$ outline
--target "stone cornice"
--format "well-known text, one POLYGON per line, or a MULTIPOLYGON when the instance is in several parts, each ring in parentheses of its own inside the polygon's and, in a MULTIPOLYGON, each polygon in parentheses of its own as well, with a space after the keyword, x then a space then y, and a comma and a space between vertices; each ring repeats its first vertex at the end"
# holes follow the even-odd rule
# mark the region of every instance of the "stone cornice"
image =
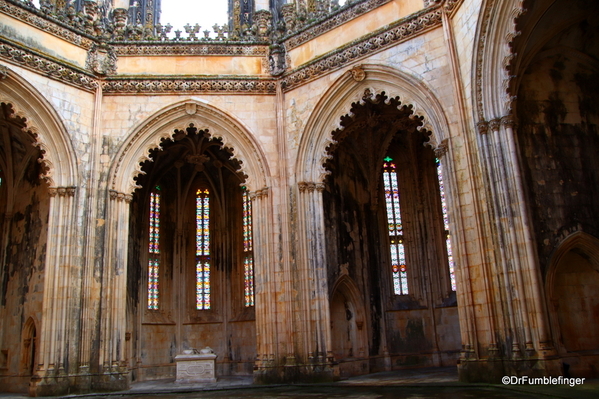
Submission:
POLYGON ((285 91, 289 91, 322 75, 341 68, 357 60, 364 58, 421 34, 429 30, 441 26, 443 9, 439 5, 408 16, 383 29, 373 32, 359 41, 348 44, 318 58, 305 65, 285 74, 282 79, 282 85, 285 91))
POLYGON ((327 32, 376 8, 391 1, 392 0, 367 0, 362 2, 356 3, 343 8, 327 17, 324 21, 318 21, 291 35, 283 41, 287 49, 290 50, 327 32))
POLYGON ((276 92, 276 80, 267 78, 255 78, 249 77, 245 78, 233 77, 228 78, 207 76, 205 77, 178 77, 150 78, 146 77, 116 78, 109 78, 102 82, 103 94, 108 95, 145 94, 170 94, 213 93, 248 94, 270 94, 274 95, 276 92))
MULTIPOLYGON (((441 26, 443 12, 455 12, 463 0, 446 0, 402 19, 368 35, 357 41, 352 42, 284 74, 281 79, 282 88, 287 91, 383 50, 415 37, 434 28, 441 26)), ((136 76, 132 77, 110 76, 101 82, 104 93, 108 95, 139 94, 180 94, 203 93, 258 94, 276 94, 276 78, 259 77, 193 76, 188 77, 176 76, 136 76)), ((88 91, 95 90, 99 82, 92 74, 69 64, 0 38, 0 58, 47 76, 88 91)), ((116 54, 123 56, 168 55, 212 55, 257 56, 265 57, 268 53, 268 47, 262 44, 206 43, 161 43, 141 42, 136 44, 112 43, 116 54)), ((67 36, 72 35, 71 42, 91 49, 94 41, 77 34, 29 11, 13 5, 5 0, 0 0, 0 12, 19 14, 18 10, 40 28, 62 37, 51 29, 44 29, 44 23, 50 24, 67 36)), ((324 20, 320 31, 313 26, 286 41, 287 46, 293 38, 300 44, 300 36, 310 40, 307 36, 320 34, 335 27, 324 20)), ((355 4, 366 11, 384 4, 390 0, 373 0, 355 4)), ((342 12, 332 17, 340 24, 342 12)), ((343 12, 354 9, 350 7, 343 12)))
POLYGON ((0 38, 0 58, 17 65, 41 74, 87 91, 94 91, 98 85, 97 81, 94 76, 75 67, 36 52, 30 49, 23 48, 22 46, 12 43, 1 37, 0 38))
POLYGON ((9 1, 4 0, 0 0, 0 12, 5 14, 55 36, 86 49, 90 49, 95 41, 88 37, 76 32, 69 26, 59 21, 53 21, 50 16, 44 15, 40 11, 22 4, 16 5, 9 1))
POLYGON ((214 55, 247 56, 268 56, 268 45, 244 44, 188 42, 170 43, 156 42, 124 43, 116 42, 112 43, 115 53, 120 56, 141 56, 170 55, 203 55, 207 56, 214 55))

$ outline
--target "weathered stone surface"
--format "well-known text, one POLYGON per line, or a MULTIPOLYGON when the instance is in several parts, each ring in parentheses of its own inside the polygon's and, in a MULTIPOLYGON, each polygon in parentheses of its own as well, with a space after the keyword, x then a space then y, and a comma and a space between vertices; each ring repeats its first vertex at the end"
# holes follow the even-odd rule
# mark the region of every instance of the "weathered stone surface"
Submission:
POLYGON ((599 241, 599 135, 597 5, 592 1, 448 0, 363 0, 332 10, 328 2, 289 3, 282 11, 243 12, 256 26, 242 26, 239 12, 233 16, 230 33, 219 27, 218 37, 205 39, 192 25, 184 36, 171 41, 147 1, 138 16, 104 2, 42 2, 41 9, 19 0, 0 1, 0 388, 40 395, 125 389, 132 381, 178 377, 182 350, 208 345, 217 353, 207 377, 204 360, 191 360, 180 379, 252 374, 257 382, 321 381, 373 371, 457 363, 461 380, 497 382, 502 375, 559 375, 567 363, 571 376, 596 377, 599 241), (409 294, 394 293, 382 167, 385 155, 397 161, 409 294), (210 309, 197 308, 198 263, 203 259, 197 252, 197 189, 210 189, 210 309), (157 185, 162 189, 158 283, 159 307, 149 308, 149 197, 157 185), (457 290, 452 292, 435 157, 441 158, 457 290), (255 304, 245 305, 248 233, 252 238, 255 304), (246 186, 251 197, 252 232, 248 228, 240 186, 246 186))

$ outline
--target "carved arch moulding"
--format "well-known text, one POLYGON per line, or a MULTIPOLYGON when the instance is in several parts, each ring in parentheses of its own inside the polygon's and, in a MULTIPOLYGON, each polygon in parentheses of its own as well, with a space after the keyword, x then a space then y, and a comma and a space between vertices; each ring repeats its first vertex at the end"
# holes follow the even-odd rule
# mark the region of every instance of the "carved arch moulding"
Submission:
POLYGON ((42 156, 38 161, 42 164, 42 174, 40 178, 46 181, 50 187, 73 187, 78 185, 78 170, 75 152, 66 128, 57 112, 39 91, 17 73, 5 66, 0 65, 2 69, 2 79, 0 79, 0 103, 10 104, 16 117, 25 119, 26 126, 23 131, 30 133, 35 139, 34 146, 39 148, 42 156))
POLYGON ((511 114, 512 104, 515 95, 509 92, 513 78, 509 71, 515 56, 511 47, 511 43, 519 34, 516 25, 517 19, 526 11, 523 7, 524 0, 485 0, 483 4, 479 18, 476 36, 476 52, 473 60, 472 77, 475 83, 473 86, 475 102, 475 116, 478 121, 492 120, 511 114))
POLYGON ((141 164, 146 161, 151 160, 150 151, 160 147, 163 140, 172 138, 177 130, 183 130, 192 124, 199 130, 207 130, 211 137, 220 139, 225 147, 231 149, 233 157, 240 161, 241 165, 240 172, 246 175, 245 186, 251 191, 259 190, 268 186, 270 175, 268 164, 264 153, 260 145, 248 128, 228 114, 210 105, 194 100, 187 100, 165 107, 154 114, 133 130, 122 144, 116 155, 109 174, 109 189, 116 192, 131 194, 138 188, 135 178, 142 173, 141 164))
POLYGON ((324 166, 330 156, 327 150, 335 142, 332 137, 335 130, 343 128, 340 124, 341 117, 349 113, 353 103, 363 103, 366 99, 383 92, 390 98, 399 97, 401 104, 412 107, 414 117, 422 117, 422 124, 420 128, 432 132, 429 143, 434 149, 444 142, 447 146, 449 126, 447 118, 439 101, 431 90, 420 80, 406 73, 390 67, 379 65, 362 64, 350 68, 332 84, 315 106, 303 130, 296 163, 297 181, 323 182, 325 177, 328 173, 324 166))

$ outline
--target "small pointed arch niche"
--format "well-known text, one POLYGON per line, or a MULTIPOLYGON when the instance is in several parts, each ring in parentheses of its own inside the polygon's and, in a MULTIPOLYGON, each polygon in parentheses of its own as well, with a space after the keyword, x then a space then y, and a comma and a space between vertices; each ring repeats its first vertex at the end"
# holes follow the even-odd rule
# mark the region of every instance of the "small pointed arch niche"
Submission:
POLYGON ((37 363, 37 353, 38 343, 37 339, 38 335, 37 331, 36 324, 32 317, 29 317, 23 326, 22 337, 21 362, 21 372, 31 377, 35 372, 35 367, 37 363))

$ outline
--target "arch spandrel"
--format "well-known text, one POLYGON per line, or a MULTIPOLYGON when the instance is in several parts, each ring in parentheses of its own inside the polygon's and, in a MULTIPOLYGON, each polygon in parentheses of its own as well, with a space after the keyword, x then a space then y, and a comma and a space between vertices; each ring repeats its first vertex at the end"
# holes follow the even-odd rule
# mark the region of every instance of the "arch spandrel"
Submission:
POLYGON ((324 165, 329 156, 327 149, 335 141, 331 138, 333 131, 343 128, 340 124, 341 118, 349 112, 353 103, 363 102, 363 96, 370 94, 375 95, 384 91, 389 98, 399 97, 403 105, 412 106, 414 116, 422 117, 422 129, 432 132, 430 139, 431 146, 435 147, 448 138, 448 125, 446 116, 440 103, 430 89, 420 80, 410 75, 387 66, 364 64, 355 67, 343 74, 325 93, 315 107, 308 120, 303 131, 296 163, 297 181, 303 181, 322 182, 327 174, 324 165))
POLYGON ((165 107, 157 112, 136 128, 132 132, 121 146, 116 156, 110 173, 109 188, 115 191, 130 194, 139 187, 135 180, 137 175, 144 173, 141 169, 141 163, 150 160, 150 151, 160 147, 162 140, 172 138, 176 130, 185 130, 191 123, 199 130, 207 130, 212 138, 222 139, 223 147, 232 149, 232 156, 241 162, 240 172, 247 176, 244 184, 251 192, 268 186, 270 173, 265 155, 256 139, 245 126, 224 112, 204 103, 192 100, 188 100, 165 107))
POLYGON ((36 141, 33 145, 41 149, 42 157, 38 160, 42 165, 43 174, 39 177, 45 180, 50 187, 70 187, 77 186, 79 181, 76 155, 66 128, 61 118, 52 106, 37 89, 16 73, 2 65, 2 77, 0 81, 0 102, 11 105, 16 116, 25 119, 26 125, 25 130, 33 135, 36 141))

